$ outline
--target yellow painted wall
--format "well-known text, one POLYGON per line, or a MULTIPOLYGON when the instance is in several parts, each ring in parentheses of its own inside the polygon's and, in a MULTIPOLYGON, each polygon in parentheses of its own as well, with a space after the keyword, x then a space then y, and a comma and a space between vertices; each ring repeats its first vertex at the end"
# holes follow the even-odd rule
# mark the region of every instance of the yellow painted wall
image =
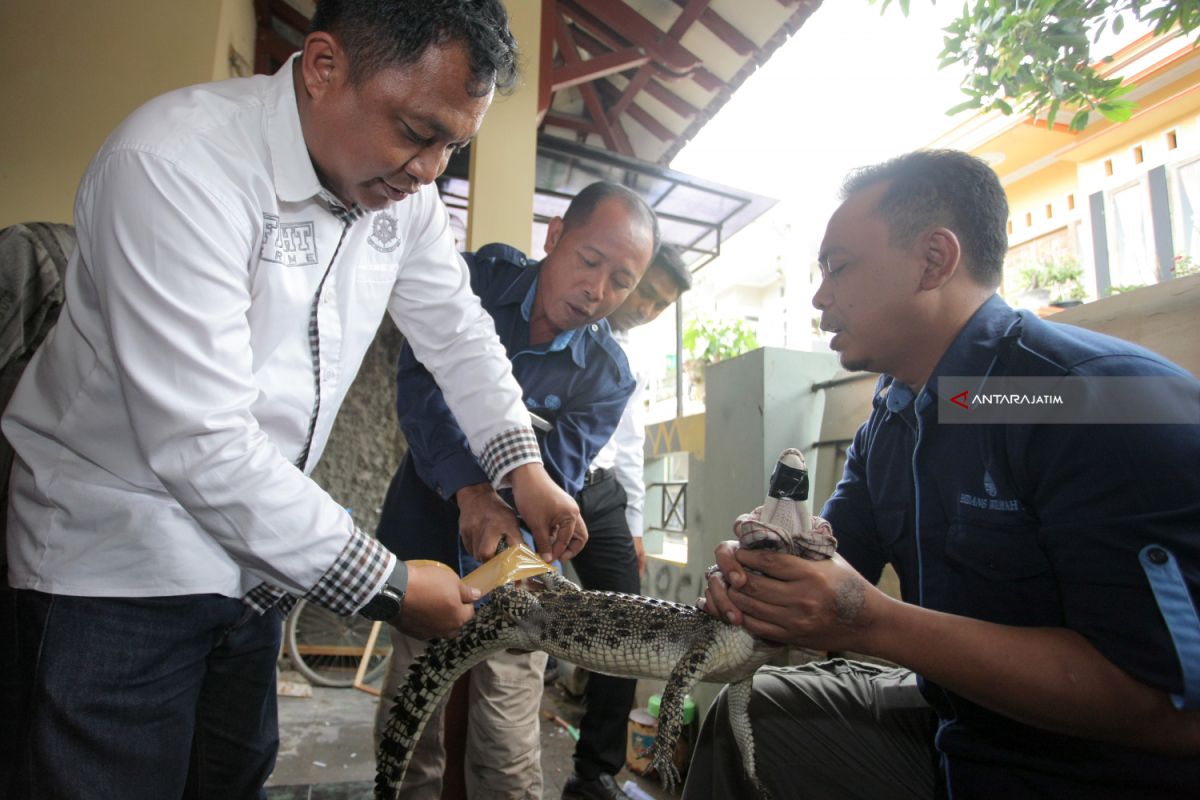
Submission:
POLYGON ((0 4, 0 93, 5 107, 0 119, 0 228, 17 222, 39 220, 72 221, 72 205, 77 184, 91 156, 119 121, 145 101, 168 90, 229 75, 229 49, 232 44, 252 64, 253 46, 253 0, 6 0, 0 4))
POLYGON ((256 27, 254 13, 253 0, 221 0, 217 35, 211 79, 220 80, 233 77, 253 75, 256 27))
POLYGON ((646 426, 646 436, 644 446, 644 456, 646 460, 662 457, 670 453, 679 452, 689 452, 702 461, 705 456, 705 414, 701 413, 683 417, 677 417, 658 423, 646 426))
POLYGON ((505 242, 527 253, 532 251, 531 241, 536 158, 537 108, 541 19, 541 0, 506 0, 511 29, 520 47, 522 80, 518 89, 510 95, 495 99, 471 148, 469 209, 467 247, 473 250, 491 242, 505 242))
POLYGON ((1077 167, 1073 162, 1061 161, 1018 182, 1005 186, 1013 228, 1009 238, 1011 247, 1062 227, 1070 222, 1078 220, 1086 207, 1086 197, 1079 194, 1077 167), (1069 199, 1073 195, 1074 209, 1069 208, 1069 199))

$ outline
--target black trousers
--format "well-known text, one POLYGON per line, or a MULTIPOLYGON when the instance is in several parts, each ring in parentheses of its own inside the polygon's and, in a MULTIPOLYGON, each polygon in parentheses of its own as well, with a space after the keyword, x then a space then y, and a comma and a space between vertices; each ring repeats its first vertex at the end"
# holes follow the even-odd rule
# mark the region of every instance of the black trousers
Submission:
MULTIPOLYGON (((640 593, 640 579, 636 555, 625 514, 627 494, 610 471, 604 470, 575 496, 589 534, 588 544, 571 562, 585 589, 614 591, 633 594, 640 593)), ((589 676, 585 695, 586 711, 580 725, 580 735, 574 758, 576 773, 585 780, 595 779, 602 773, 614 775, 621 769, 625 760, 628 715, 634 703, 637 681, 594 673, 589 676)))

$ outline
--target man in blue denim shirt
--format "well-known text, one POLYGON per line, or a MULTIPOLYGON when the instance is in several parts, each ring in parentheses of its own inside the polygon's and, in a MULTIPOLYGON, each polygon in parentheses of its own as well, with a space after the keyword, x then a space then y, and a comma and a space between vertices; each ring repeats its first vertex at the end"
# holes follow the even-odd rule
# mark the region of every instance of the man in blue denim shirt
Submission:
MULTIPOLYGON (((635 385, 631 371, 604 318, 621 304, 645 273, 658 243, 657 221, 641 197, 617 184, 599 182, 582 189, 562 217, 552 220, 547 231, 546 258, 538 264, 507 244, 491 244, 465 255, 473 289, 494 321, 529 410, 549 422, 550 430, 539 436, 545 469, 572 496, 582 487, 589 464, 613 432, 635 385)), ((399 361, 397 410, 410 449, 388 489, 378 531, 379 539, 402 559, 431 558, 459 567, 462 572, 494 555, 501 537, 514 545, 522 540, 516 515, 487 478, 446 405, 436 382, 405 346, 399 361)), ((471 670, 471 711, 466 758, 467 792, 491 797, 542 798, 538 712, 546 654, 503 654, 492 657, 471 670)), ((439 797, 445 761, 440 713, 432 720, 415 751, 401 795, 406 798, 439 797)), ((394 653, 383 695, 387 698, 423 645, 393 630, 394 653)), ((386 719, 391 703, 383 702, 377 717, 377 731, 386 719)))
MULTIPOLYGON (((820 256, 823 280, 813 300, 845 368, 882 372, 871 416, 853 440, 843 478, 823 511, 839 540, 838 557, 820 562, 720 546, 716 558, 731 585, 710 579, 705 607, 761 637, 819 650, 859 652, 897 663, 900 669, 843 661, 759 673, 751 706, 761 776, 778 797, 808 790, 815 797, 1192 797, 1200 786, 1200 632, 1195 609, 1200 572, 1200 386, 1186 372, 1152 352, 1117 339, 1012 310, 996 295, 1006 244, 1007 203, 997 177, 985 164, 961 152, 915 152, 851 176, 828 227, 820 256), (986 376, 985 385, 1008 376, 1104 379, 1123 375, 1180 382, 1191 422, 1174 424, 947 424, 939 412, 951 376, 986 376), (902 602, 873 587, 888 562, 900 575, 902 602)), ((727 712, 721 702, 705 725, 684 798, 746 796, 741 771, 721 769, 732 749, 721 723, 727 712)))

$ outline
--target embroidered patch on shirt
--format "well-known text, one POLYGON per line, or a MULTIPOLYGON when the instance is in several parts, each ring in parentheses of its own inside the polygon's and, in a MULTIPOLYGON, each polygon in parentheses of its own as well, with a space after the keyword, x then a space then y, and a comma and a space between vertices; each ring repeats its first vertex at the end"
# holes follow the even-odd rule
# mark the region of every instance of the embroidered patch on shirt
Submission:
POLYGON ((291 266, 307 266, 319 263, 313 222, 309 221, 280 223, 278 216, 264 213, 264 228, 260 256, 261 260, 291 266))
POLYGON ((1020 505, 1018 499, 998 498, 999 490, 989 471, 984 470, 982 482, 983 488, 988 497, 984 497, 964 492, 959 495, 959 504, 980 509, 994 511, 1014 512, 1020 510, 1020 505))
POLYGON ((397 218, 386 212, 375 213, 372 222, 372 228, 367 242, 377 251, 383 253, 391 253, 401 244, 397 234, 398 227, 397 218))

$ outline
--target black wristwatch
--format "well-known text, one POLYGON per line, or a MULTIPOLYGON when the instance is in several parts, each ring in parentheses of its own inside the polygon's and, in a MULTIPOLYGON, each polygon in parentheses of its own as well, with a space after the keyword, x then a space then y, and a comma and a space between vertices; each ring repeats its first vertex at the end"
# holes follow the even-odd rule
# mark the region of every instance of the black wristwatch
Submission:
POLYGON ((373 621, 393 621, 401 612, 407 588, 408 578, 407 566, 403 561, 397 560, 396 566, 379 593, 364 605, 359 611, 362 616, 373 621))

